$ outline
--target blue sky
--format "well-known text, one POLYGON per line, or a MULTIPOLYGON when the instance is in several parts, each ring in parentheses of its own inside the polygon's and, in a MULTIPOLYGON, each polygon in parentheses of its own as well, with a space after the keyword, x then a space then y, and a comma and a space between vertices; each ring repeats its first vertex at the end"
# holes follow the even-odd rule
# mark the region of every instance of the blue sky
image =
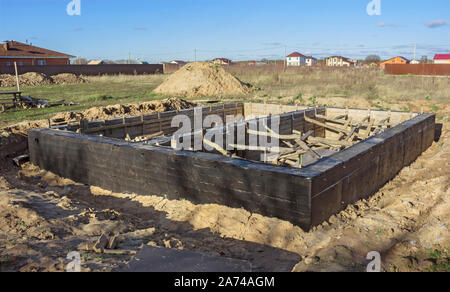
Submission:
POLYGON ((363 58, 370 54, 377 54, 384 58, 400 55, 411 58, 416 43, 418 59, 424 54, 431 58, 436 53, 450 53, 450 0, 381 0, 381 15, 368 16, 365 8, 372 0, 81 0, 81 16, 69 16, 65 9, 71 0, 0 0, 0 40, 30 41, 35 45, 90 59, 127 59, 130 53, 132 58, 154 62, 167 61, 175 59, 193 60, 196 48, 198 61, 218 57, 226 57, 237 60, 282 58, 286 45, 288 53, 295 51, 320 57, 336 54, 354 58, 363 58))

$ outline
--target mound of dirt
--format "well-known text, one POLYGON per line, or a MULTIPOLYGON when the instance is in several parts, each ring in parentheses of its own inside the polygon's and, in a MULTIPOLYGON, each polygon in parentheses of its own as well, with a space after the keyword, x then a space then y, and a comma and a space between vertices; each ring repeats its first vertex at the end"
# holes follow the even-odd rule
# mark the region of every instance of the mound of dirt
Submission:
POLYGON ((172 98, 162 100, 146 102, 138 104, 119 105, 111 105, 103 107, 94 107, 81 112, 64 112, 56 115, 51 119, 60 121, 61 120, 67 121, 74 120, 86 119, 90 121, 95 120, 100 120, 123 116, 132 116, 146 114, 154 112, 161 112, 165 111, 186 109, 195 106, 195 104, 181 99, 172 98))
MULTIPOLYGON (((53 84, 53 80, 49 77, 44 74, 34 72, 30 72, 20 75, 19 74, 19 79, 20 85, 25 86, 37 86, 53 84)), ((3 87, 12 87, 16 86, 16 79, 14 75, 5 74, 1 74, 3 75, 0 75, 0 86, 3 87)))
MULTIPOLYGON (((74 74, 68 73, 64 73, 56 75, 50 77, 44 74, 40 73, 33 72, 29 72, 21 75, 19 75, 19 81, 21 86, 38 86, 56 84, 71 84, 69 83, 77 84, 86 82, 86 80, 74 74)), ((16 79, 15 75, 5 74, 0 74, 0 87, 16 87, 16 79)))
POLYGON ((61 73, 63 74, 59 74, 51 76, 52 79, 54 84, 76 84, 85 83, 86 81, 85 79, 81 77, 71 73, 61 73))
POLYGON ((170 76, 160 85, 154 90, 154 93, 168 95, 193 97, 212 96, 222 96, 241 95, 249 93, 251 90, 251 86, 242 82, 238 79, 226 71, 220 66, 205 62, 206 63, 189 63, 170 76))

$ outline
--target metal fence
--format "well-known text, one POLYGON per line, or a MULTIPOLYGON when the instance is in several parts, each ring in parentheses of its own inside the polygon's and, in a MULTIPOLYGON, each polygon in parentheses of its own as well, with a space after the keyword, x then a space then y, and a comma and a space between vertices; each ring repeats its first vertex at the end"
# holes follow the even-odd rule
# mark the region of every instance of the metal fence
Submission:
MULTIPOLYGON (((110 75, 125 74, 129 75, 138 74, 151 74, 164 73, 164 69, 162 64, 107 64, 103 65, 57 65, 35 66, 18 66, 18 74, 22 74, 32 72, 42 73, 48 75, 55 75, 63 73, 72 73, 78 75, 110 75)), ((0 74, 15 74, 14 67, 0 66, 0 74)))
POLYGON ((416 75, 422 75, 445 76, 450 76, 450 64, 385 64, 385 74, 402 75, 409 75, 407 74, 416 75))

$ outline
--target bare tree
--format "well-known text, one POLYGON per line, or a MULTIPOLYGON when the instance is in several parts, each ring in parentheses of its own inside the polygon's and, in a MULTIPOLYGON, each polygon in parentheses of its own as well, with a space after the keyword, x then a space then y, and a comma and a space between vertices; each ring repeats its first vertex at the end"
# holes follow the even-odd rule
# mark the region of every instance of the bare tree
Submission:
POLYGON ((72 64, 77 65, 84 65, 88 64, 88 61, 84 58, 78 58, 72 62, 74 63, 72 64))
POLYGON ((370 55, 365 58, 365 62, 370 63, 376 62, 380 62, 381 60, 380 56, 376 55, 370 55))

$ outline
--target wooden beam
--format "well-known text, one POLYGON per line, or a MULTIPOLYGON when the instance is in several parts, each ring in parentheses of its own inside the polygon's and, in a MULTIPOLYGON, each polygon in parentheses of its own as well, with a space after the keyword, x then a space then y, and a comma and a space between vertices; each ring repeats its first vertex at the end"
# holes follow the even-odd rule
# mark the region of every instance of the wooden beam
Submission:
POLYGON ((309 118, 305 116, 305 120, 310 123, 327 128, 327 129, 346 134, 347 136, 349 133, 349 131, 345 129, 343 129, 339 127, 334 126, 325 124, 325 123, 320 122, 313 119, 309 118))
POLYGON ((280 139, 293 140, 298 138, 298 135, 282 135, 275 132, 271 130, 270 132, 271 133, 252 130, 248 129, 247 132, 248 134, 255 135, 266 136, 280 139))
POLYGON ((307 141, 311 143, 315 143, 317 142, 330 145, 337 146, 344 146, 348 147, 353 145, 354 143, 347 141, 342 141, 329 139, 318 137, 309 137, 307 141))

